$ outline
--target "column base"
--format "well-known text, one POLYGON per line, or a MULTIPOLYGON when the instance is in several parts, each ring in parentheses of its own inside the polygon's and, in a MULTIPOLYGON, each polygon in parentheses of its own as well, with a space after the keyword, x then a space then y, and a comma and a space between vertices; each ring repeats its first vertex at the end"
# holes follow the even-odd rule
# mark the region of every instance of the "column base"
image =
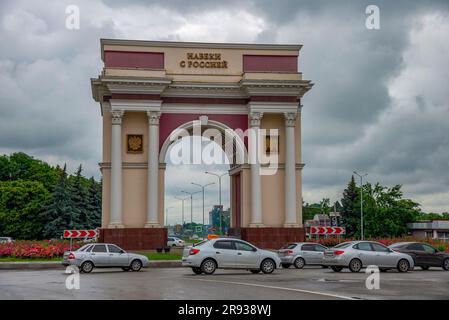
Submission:
POLYGON ((161 228, 161 225, 158 223, 151 223, 149 222, 145 224, 144 227, 145 228, 161 228))
POLYGON ((112 223, 108 225, 108 228, 111 229, 122 229, 126 227, 121 223, 112 223))
POLYGON ((108 243, 113 243, 126 250, 153 250, 166 247, 167 241, 167 228, 101 228, 100 231, 99 242, 108 243))
POLYGON ((254 228, 248 227, 246 228, 240 228, 240 238, 253 244, 260 248, 265 249, 279 249, 285 245, 292 242, 305 242, 305 229, 302 227, 264 227, 254 228))
POLYGON ((295 223, 286 223, 282 226, 285 228, 299 228, 300 226, 299 224, 295 223))
POLYGON ((265 225, 261 223, 250 223, 249 226, 251 228, 261 228, 265 227, 265 225))

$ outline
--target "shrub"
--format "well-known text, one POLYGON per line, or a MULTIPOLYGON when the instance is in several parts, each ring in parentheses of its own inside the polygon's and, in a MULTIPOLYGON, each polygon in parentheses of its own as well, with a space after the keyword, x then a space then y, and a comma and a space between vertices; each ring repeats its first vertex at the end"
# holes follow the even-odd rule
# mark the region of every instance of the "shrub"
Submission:
MULTIPOLYGON (((65 251, 70 251, 70 242, 65 240, 45 240, 43 241, 17 241, 10 243, 0 243, 0 257, 27 258, 38 258, 49 259, 55 257, 62 257, 65 251)), ((72 250, 78 249, 83 243, 76 241, 72 243, 72 250)))

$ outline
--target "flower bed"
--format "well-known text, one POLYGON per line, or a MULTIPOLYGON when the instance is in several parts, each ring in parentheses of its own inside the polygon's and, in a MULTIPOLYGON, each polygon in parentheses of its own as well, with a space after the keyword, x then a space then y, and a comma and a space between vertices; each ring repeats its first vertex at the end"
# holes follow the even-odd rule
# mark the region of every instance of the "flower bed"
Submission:
MULTIPOLYGON (((21 258, 27 259, 32 258, 46 259, 50 259, 56 257, 62 257, 64 252, 70 250, 70 242, 61 240, 45 240, 43 241, 17 241, 10 243, 0 243, 0 258, 4 257, 21 258)), ((72 242, 72 250, 78 249, 83 244, 80 242, 72 242)))
MULTIPOLYGON (((370 238, 366 239, 366 240, 379 242, 387 246, 399 242, 425 242, 431 245, 437 249, 441 251, 449 252, 449 243, 429 238, 425 239, 419 239, 411 237, 399 237, 397 238, 370 238)), ((348 241, 352 241, 359 240, 353 238, 331 237, 326 238, 321 238, 317 240, 316 238, 311 238, 310 241, 313 242, 317 242, 327 247, 332 247, 340 243, 348 241)))

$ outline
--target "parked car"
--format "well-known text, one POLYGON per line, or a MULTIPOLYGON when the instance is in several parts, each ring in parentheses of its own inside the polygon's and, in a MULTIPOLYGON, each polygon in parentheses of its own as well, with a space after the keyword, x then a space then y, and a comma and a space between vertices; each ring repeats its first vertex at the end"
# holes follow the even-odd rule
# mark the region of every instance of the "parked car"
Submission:
POLYGON ((255 273, 262 272, 266 274, 270 274, 281 265, 281 261, 276 253, 269 251, 260 249, 245 241, 237 239, 227 238, 214 238, 216 239, 207 240, 190 247, 184 249, 182 261, 182 265, 186 267, 190 267, 195 274, 199 274, 204 273, 208 275, 213 274, 218 269, 245 269, 255 273))
POLYGON ((282 267, 288 268, 292 265, 298 269, 302 269, 306 265, 321 265, 324 257, 324 253, 328 248, 320 244, 314 243, 305 242, 303 243, 291 243, 282 248, 283 249, 278 250, 278 254, 281 260, 282 267))
POLYGON ((167 240, 167 246, 170 247, 183 247, 185 246, 185 242, 183 240, 176 237, 168 237, 167 240))
POLYGON ((80 272, 89 273, 95 268, 105 268, 120 267, 124 271, 138 271, 143 267, 145 268, 149 266, 149 261, 147 257, 142 255, 132 253, 128 253, 116 245, 104 243, 97 243, 93 244, 87 244, 75 251, 68 251, 64 253, 62 265, 76 265, 80 270, 80 272))
POLYGON ((331 267, 333 271, 338 272, 344 268, 348 268, 353 272, 359 272, 362 268, 370 265, 374 265, 378 266, 380 271, 386 271, 389 269, 396 269, 400 272, 406 272, 414 269, 414 262, 410 255, 402 253, 396 252, 380 243, 371 241, 353 241, 351 242, 345 242, 325 251, 324 255, 323 264, 331 267))
POLYGON ((449 253, 441 252, 436 249, 430 245, 426 243, 414 242, 400 242, 389 246, 389 248, 395 251, 407 254, 413 258, 415 265, 420 267, 424 270, 428 270, 430 266, 431 267, 440 267, 444 270, 449 271, 449 253))
POLYGON ((14 242, 13 238, 9 237, 0 237, 0 243, 10 243, 14 242))

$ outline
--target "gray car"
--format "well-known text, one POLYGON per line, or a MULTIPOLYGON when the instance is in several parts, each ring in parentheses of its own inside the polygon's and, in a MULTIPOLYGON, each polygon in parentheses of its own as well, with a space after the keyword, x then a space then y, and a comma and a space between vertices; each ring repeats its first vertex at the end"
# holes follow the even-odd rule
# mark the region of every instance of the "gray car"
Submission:
POLYGON ((324 252, 329 248, 319 244, 315 243, 302 242, 304 243, 290 243, 283 248, 278 250, 278 254, 281 260, 283 268, 288 268, 292 265, 298 269, 302 269, 306 265, 323 265, 324 252))
POLYGON ((114 244, 100 243, 93 244, 88 244, 75 251, 68 251, 64 253, 62 265, 76 265, 80 270, 80 272, 89 273, 95 268, 107 268, 120 267, 124 271, 139 271, 142 267, 144 268, 148 267, 149 261, 147 257, 142 255, 132 253, 128 253, 114 244))
POLYGON ((185 248, 183 253, 182 264, 185 267, 190 267, 195 274, 199 274, 204 273, 209 275, 214 273, 216 269, 245 269, 255 273, 262 272, 266 274, 272 273, 276 268, 280 267, 281 261, 277 254, 271 251, 260 249, 245 241, 237 239, 227 238, 217 238, 204 241, 192 247, 185 248))
POLYGON ((335 272, 339 272, 344 268, 348 268, 353 272, 358 272, 364 267, 372 265, 378 266, 380 271, 386 271, 389 269, 396 269, 400 272, 406 272, 414 269, 414 262, 410 255, 397 252, 394 251, 380 243, 371 241, 353 241, 340 244, 331 249, 326 250, 324 254, 323 265, 330 266, 335 272))

